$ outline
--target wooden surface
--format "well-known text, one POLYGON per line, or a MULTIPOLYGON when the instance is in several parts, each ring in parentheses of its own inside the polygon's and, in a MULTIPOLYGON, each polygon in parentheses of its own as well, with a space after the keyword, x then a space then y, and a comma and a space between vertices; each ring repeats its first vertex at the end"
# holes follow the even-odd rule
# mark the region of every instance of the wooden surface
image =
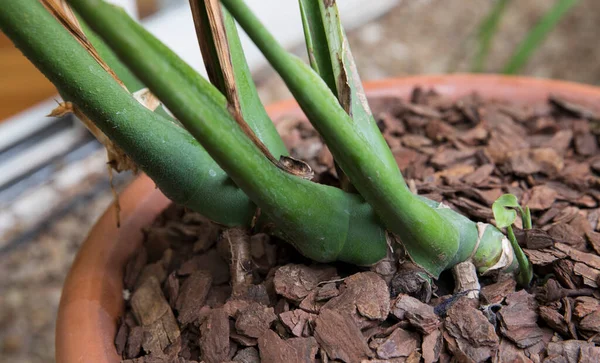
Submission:
POLYGON ((0 122, 13 115, 39 102, 49 98, 57 94, 55 87, 20 53, 3 33, 0 34, 0 122))
MULTIPOLYGON (((18 51, 7 37, 0 31, 0 123, 9 117, 57 94, 55 87, 18 51)), ((158 4, 157 0, 138 0, 138 9, 139 13, 142 18, 153 14, 157 9, 158 4)))

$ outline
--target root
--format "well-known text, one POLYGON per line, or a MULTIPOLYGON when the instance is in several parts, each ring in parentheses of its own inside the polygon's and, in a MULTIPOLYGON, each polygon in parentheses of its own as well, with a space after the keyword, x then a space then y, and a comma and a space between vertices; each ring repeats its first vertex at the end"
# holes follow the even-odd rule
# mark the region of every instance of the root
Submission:
POLYGON ((249 286, 253 284, 252 263, 250 252, 250 237, 246 229, 238 228, 232 228, 227 230, 223 233, 223 237, 228 243, 231 254, 231 259, 230 268, 232 287, 232 296, 243 296, 247 291, 249 286))
POLYGON ((481 287, 479 283, 476 268, 474 264, 470 261, 466 261, 458 264, 453 267, 452 270, 455 282, 455 293, 465 292, 468 291, 467 296, 470 298, 479 299, 479 292, 481 287))

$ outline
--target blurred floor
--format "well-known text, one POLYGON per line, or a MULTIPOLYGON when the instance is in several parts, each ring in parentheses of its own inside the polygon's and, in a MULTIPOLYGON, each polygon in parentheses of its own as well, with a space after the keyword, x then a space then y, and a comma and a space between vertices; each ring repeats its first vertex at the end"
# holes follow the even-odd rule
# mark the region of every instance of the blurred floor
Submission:
MULTIPOLYGON (((52 362, 54 353, 54 321, 62 283, 78 247, 92 224, 113 199, 105 183, 96 194, 75 200, 70 211, 48 222, 40 234, 25 241, 17 247, 0 254, 0 332, 0 362, 52 362)), ((350 34, 350 40, 361 76, 365 80, 412 74, 443 73, 452 69, 456 71, 469 71, 469 41, 479 21, 489 9, 491 2, 487 0, 403 0, 399 6, 378 21, 364 26, 350 34)), ((525 68, 522 74, 563 79, 600 85, 600 49, 596 47, 596 35, 600 27, 600 3, 596 0, 581 0, 551 35, 525 68)), ((553 2, 543 0, 513 1, 500 26, 500 33, 494 43, 487 70, 498 70, 529 27, 553 2)), ((260 93, 267 103, 289 97, 279 79, 269 70, 258 73, 260 93)), ((6 69, 2 69, 0 79, 4 93, 8 91, 5 86, 6 69)), ((304 52, 300 46, 297 53, 304 52)))

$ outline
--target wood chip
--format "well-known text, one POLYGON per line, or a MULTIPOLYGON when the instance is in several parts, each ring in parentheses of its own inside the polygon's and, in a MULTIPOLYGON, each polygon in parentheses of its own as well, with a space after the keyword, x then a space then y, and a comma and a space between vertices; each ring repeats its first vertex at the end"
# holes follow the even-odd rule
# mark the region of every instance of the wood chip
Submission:
POLYGON ((237 352, 233 359, 234 362, 245 363, 260 363, 260 357, 259 353, 257 349, 253 347, 249 347, 240 350, 237 352))
POLYGON ((377 347, 376 352, 377 356, 382 359, 388 359, 402 357, 407 357, 419 348, 421 343, 420 336, 416 333, 407 331, 401 328, 397 328, 394 332, 377 347))
POLYGON ((175 306, 178 312, 178 319, 181 324, 187 324, 192 322, 200 316, 200 310, 205 304, 212 282, 212 277, 210 273, 199 269, 187 278, 181 287, 175 306))
POLYGON ((264 334, 269 328, 272 322, 276 320, 277 318, 272 307, 267 307, 258 303, 254 302, 239 312, 236 318, 235 328, 240 333, 253 338, 258 338, 264 334))
POLYGON ((543 185, 539 185, 532 188, 529 192, 528 198, 525 198, 522 203, 527 206, 533 211, 545 210, 551 207, 555 201, 558 194, 555 190, 547 186, 543 185))
POLYGON ((200 325, 200 338, 201 356, 202 360, 208 363, 220 363, 229 360, 230 345, 229 342, 230 329, 229 318, 226 312, 222 309, 213 309, 200 325))
POLYGON ((315 320, 317 316, 316 314, 312 314, 300 309, 284 312, 279 315, 281 321, 290 331, 294 336, 298 337, 305 336, 305 333, 310 332, 309 324, 312 324, 315 320))
POLYGON ((436 330, 441 323, 432 306, 425 304, 418 300, 408 295, 400 294, 392 304, 390 312, 400 320, 407 319, 413 327, 414 327, 423 334, 429 334, 436 330))
POLYGON ((389 313, 390 308, 389 291, 386 283, 379 275, 373 272, 362 272, 350 276, 344 280, 339 296, 335 297, 330 300, 322 307, 321 312, 327 309, 344 313, 352 317, 358 326, 362 328, 372 324, 370 321, 382 321, 386 319, 389 313))
POLYGON ((483 314, 478 310, 472 307, 466 298, 462 298, 451 307, 448 311, 445 320, 445 328, 448 335, 444 334, 445 339, 451 352, 457 356, 477 362, 482 362, 490 358, 495 355, 499 345, 499 339, 495 332, 494 328, 483 314))
POLYGON ((315 330, 314 335, 319 344, 327 353, 330 358, 335 359, 339 359, 345 362, 360 362, 361 360, 370 358, 373 354, 369 348, 360 330, 353 320, 351 316, 328 309, 324 309, 319 315, 315 321, 315 330))
POLYGON ((320 282, 333 279, 337 276, 337 272, 335 268, 331 267, 326 267, 310 266, 295 264, 288 264, 277 269, 273 280, 277 294, 285 297, 295 302, 299 302, 308 295, 311 290, 315 289, 320 282))
POLYGON ((268 329, 258 341, 258 345, 260 353, 261 363, 278 363, 282 362, 299 363, 314 362, 318 347, 314 337, 306 338, 296 338, 284 341, 274 332, 268 329))
POLYGON ((501 308, 498 314, 500 321, 502 334, 513 342, 520 348, 526 348, 537 343, 542 339, 543 333, 537 324, 538 315, 536 312, 537 306, 534 296, 529 294, 524 290, 510 294, 506 299, 508 305, 501 308))
POLYGON ((502 281, 482 287, 480 294, 484 300, 486 304, 498 304, 502 302, 507 296, 515 291, 516 285, 516 281, 511 278, 507 278, 502 281))
POLYGON ((593 363, 597 362, 597 358, 600 357, 600 347, 596 347, 591 343, 575 340, 566 340, 568 341, 552 342, 548 344, 546 362, 554 362, 593 363))
POLYGON ((421 349, 424 363, 433 363, 438 361, 440 357, 440 354, 443 348, 443 341, 442 334, 441 330, 437 329, 432 332, 424 336, 421 349))

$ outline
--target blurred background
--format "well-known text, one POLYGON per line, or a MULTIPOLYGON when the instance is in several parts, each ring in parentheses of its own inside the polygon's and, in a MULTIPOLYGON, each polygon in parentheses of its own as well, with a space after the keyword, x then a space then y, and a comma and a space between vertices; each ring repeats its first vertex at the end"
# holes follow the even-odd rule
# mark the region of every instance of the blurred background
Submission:
MULTIPOLYGON (((4 35, 0 35, 0 276, 0 362, 54 362, 54 325, 63 281, 76 252, 94 221, 113 200, 109 185, 105 153, 73 116, 57 119, 46 117, 59 99, 54 88, 14 47, 4 35)), ((600 2, 596 0, 370 0, 367 10, 361 0, 344 0, 338 2, 361 77, 364 81, 409 75, 474 71, 518 74, 600 85, 600 50, 597 46, 597 37, 600 30, 600 2)), ((203 73, 200 56, 186 0, 112 0, 122 4, 157 36, 173 48, 187 61, 203 73)), ((247 0, 284 45, 297 54, 305 55, 296 0, 247 0)), ((290 97, 281 81, 268 67, 255 49, 243 38, 248 47, 248 58, 262 97, 267 104, 290 97)), ((115 188, 120 191, 134 176, 124 173, 114 179, 115 188)))

